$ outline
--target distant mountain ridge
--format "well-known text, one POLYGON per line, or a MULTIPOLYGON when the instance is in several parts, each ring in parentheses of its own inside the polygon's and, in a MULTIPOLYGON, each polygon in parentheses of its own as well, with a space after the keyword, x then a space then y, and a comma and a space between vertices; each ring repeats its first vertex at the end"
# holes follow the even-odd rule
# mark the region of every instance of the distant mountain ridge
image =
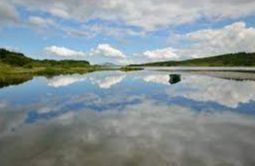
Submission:
POLYGON ((110 62, 106 62, 99 65, 103 66, 116 67, 121 66, 110 62))
POLYGON ((255 66, 255 53, 249 53, 241 52, 239 53, 227 54, 209 57, 193 59, 186 60, 180 61, 166 61, 156 62, 141 64, 132 64, 128 66, 189 66, 193 67, 197 66, 206 67, 232 67, 236 66, 253 67, 255 66))

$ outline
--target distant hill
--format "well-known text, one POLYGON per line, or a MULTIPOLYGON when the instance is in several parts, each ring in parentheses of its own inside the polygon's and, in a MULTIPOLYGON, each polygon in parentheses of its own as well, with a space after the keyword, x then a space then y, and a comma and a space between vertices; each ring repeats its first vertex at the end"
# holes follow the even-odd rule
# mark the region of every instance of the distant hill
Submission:
POLYGON ((24 54, 11 51, 4 49, 0 49, 0 63, 9 65, 13 66, 22 67, 38 67, 42 66, 47 67, 47 66, 52 67, 52 66, 71 67, 76 67, 87 66, 91 64, 87 61, 68 60, 59 60, 61 61, 53 60, 36 60, 25 56, 24 54))
POLYGON ((113 67, 118 67, 119 65, 109 62, 104 63, 100 64, 100 66, 113 67))
POLYGON ((133 64, 129 66, 192 66, 211 67, 226 67, 243 66, 252 67, 250 66, 255 66, 255 53, 246 53, 242 52, 240 53, 228 54, 211 57, 202 58, 194 59, 179 61, 166 61, 149 63, 141 64, 133 64))

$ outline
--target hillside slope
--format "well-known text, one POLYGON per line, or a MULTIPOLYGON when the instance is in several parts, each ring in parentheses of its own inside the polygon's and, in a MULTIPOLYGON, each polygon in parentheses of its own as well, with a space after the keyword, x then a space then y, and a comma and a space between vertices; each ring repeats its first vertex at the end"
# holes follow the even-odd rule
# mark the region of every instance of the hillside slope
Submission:
POLYGON ((60 61, 54 60, 36 60, 25 56, 24 54, 6 50, 7 49, 0 49, 0 81, 10 77, 14 75, 16 79, 18 77, 16 76, 27 75, 54 75, 63 74, 80 73, 84 73, 93 71, 98 70, 102 70, 102 67, 98 66, 90 65, 91 64, 87 61, 83 60, 84 61, 74 60, 58 60, 60 61))
POLYGON ((7 64, 13 66, 33 67, 34 66, 66 66, 66 67, 70 66, 74 67, 83 66, 88 66, 90 62, 86 61, 67 60, 56 61, 58 60, 35 60, 31 58, 25 56, 24 54, 6 50, 7 49, 0 49, 0 62, 4 64, 7 64))
POLYGON ((197 59, 193 59, 181 61, 169 61, 157 62, 142 64, 135 64, 129 66, 195 66, 214 67, 226 67, 243 66, 250 67, 255 66, 255 53, 247 53, 241 52, 243 53, 228 54, 211 57, 201 58, 197 59))

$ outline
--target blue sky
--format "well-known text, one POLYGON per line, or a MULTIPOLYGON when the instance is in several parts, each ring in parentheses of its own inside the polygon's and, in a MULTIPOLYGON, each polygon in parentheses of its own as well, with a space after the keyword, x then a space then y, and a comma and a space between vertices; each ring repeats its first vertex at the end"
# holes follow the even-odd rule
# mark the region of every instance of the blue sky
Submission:
POLYGON ((255 52, 255 2, 251 0, 226 0, 222 1, 216 0, 210 0, 206 1, 198 0, 191 1, 185 0, 141 0, 138 2, 134 0, 125 1, 121 0, 47 0, 43 1, 25 0, 0 0, 0 47, 2 47, 22 52, 31 57, 41 59, 84 59, 96 63, 112 62, 120 64, 137 63, 164 60, 176 60, 209 56, 226 53, 243 51, 248 52, 255 52))

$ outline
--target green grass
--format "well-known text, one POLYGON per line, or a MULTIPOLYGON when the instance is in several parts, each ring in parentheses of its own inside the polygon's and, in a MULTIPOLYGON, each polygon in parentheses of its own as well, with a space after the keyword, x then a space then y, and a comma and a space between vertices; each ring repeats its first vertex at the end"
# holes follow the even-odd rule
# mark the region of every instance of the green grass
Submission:
POLYGON ((72 67, 68 68, 64 67, 35 67, 31 68, 15 67, 1 63, 0 64, 0 88, 5 87, 12 85, 16 85, 27 81, 32 79, 35 76, 44 76, 49 77, 61 74, 71 74, 78 73, 82 74, 90 72, 92 72, 100 70, 105 70, 102 68, 97 66, 79 67, 72 67))
POLYGON ((20 74, 31 75, 54 75, 63 74, 82 73, 91 72, 99 70, 104 70, 104 68, 100 66, 92 65, 87 61, 83 60, 84 61, 70 60, 63 60, 59 61, 55 60, 37 60, 27 57, 21 53, 18 53, 10 51, 4 49, 0 49, 0 76, 16 75, 20 74))
POLYGON ((28 71, 24 71, 22 68, 18 68, 12 67, 9 65, 4 64, 0 62, 0 88, 5 87, 10 85, 14 85, 22 83, 29 80, 33 78, 33 75, 29 74, 29 72, 28 71))

